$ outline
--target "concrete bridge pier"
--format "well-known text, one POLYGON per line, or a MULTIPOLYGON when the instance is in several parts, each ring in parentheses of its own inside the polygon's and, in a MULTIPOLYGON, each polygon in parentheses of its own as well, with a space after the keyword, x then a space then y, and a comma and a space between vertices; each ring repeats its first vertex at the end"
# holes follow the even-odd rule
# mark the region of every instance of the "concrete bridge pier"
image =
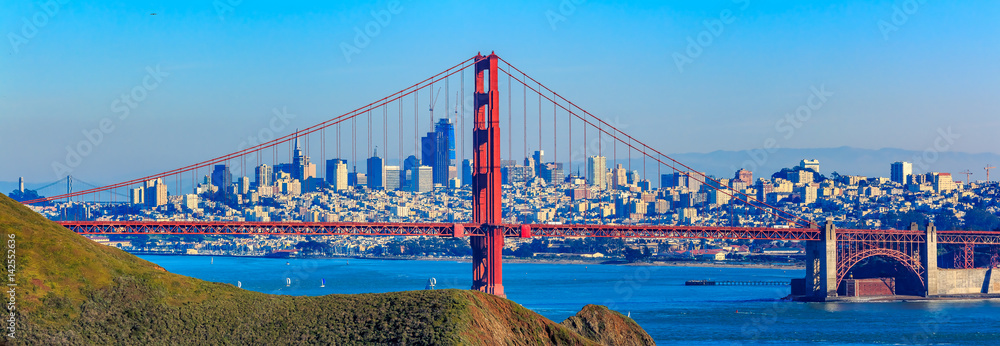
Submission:
POLYGON ((811 297, 813 300, 824 301, 828 298, 833 297, 837 297, 837 246, 836 229, 832 221, 827 221, 820 230, 822 235, 822 240, 818 241, 808 241, 806 244, 806 277, 805 281, 806 295, 811 297))
POLYGON ((926 288, 923 296, 927 297, 939 295, 938 275, 939 271, 937 262, 938 258, 937 247, 937 235, 936 228, 932 222, 927 224, 925 241, 921 246, 920 256, 921 262, 924 268, 924 275, 923 280, 926 288))

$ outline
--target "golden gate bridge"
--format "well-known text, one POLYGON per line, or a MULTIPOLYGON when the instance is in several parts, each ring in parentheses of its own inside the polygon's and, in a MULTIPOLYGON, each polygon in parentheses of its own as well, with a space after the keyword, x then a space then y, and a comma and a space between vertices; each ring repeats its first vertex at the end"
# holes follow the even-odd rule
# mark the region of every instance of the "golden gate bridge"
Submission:
MULTIPOLYGON (((585 110, 495 54, 479 54, 415 84, 351 111, 301 130, 257 145, 208 160, 144 177, 109 185, 85 189, 23 202, 28 205, 60 200, 117 202, 123 191, 151 180, 175 181, 179 193, 182 181, 189 177, 193 188, 200 170, 219 164, 238 163, 245 169, 248 159, 261 164, 265 151, 272 150, 273 163, 277 164, 278 146, 287 145, 290 153, 292 142, 304 137, 308 151, 309 136, 319 136, 321 157, 327 158, 327 131, 337 130, 336 150, 340 158, 341 125, 350 120, 352 152, 358 142, 357 119, 368 120, 368 145, 372 145, 372 113, 382 111, 384 148, 388 147, 389 108, 398 109, 399 157, 403 154, 404 103, 412 97, 415 147, 419 91, 427 89, 433 113, 434 86, 459 73, 463 81, 461 97, 465 96, 464 73, 471 68, 474 78, 472 140, 472 218, 469 222, 447 223, 176 221, 58 221, 62 225, 79 234, 200 234, 231 235, 316 235, 469 237, 473 255, 473 289, 504 296, 502 264, 504 237, 582 237, 793 240, 807 242, 807 276, 804 283, 807 294, 820 299, 836 295, 837 287, 854 265, 869 257, 879 256, 895 260, 919 277, 926 295, 938 295, 936 244, 959 244, 962 250, 956 261, 960 268, 975 268, 975 246, 1000 246, 1000 232, 948 230, 937 231, 931 223, 921 232, 915 224, 910 230, 835 229, 830 221, 821 226, 724 184, 709 175, 687 173, 696 171, 585 110), (568 146, 572 154, 574 121, 581 129, 585 155, 592 149, 587 144, 591 137, 598 136, 596 155, 603 155, 605 138, 610 139, 615 162, 619 153, 618 144, 622 145, 631 166, 633 151, 642 159, 645 174, 647 159, 657 164, 657 173, 665 166, 715 190, 772 221, 773 227, 583 224, 522 224, 506 222, 503 216, 501 173, 501 150, 503 141, 500 79, 507 76, 507 153, 513 151, 512 89, 515 84, 522 88, 524 156, 528 156, 528 98, 538 96, 538 148, 542 147, 546 135, 542 134, 543 105, 552 105, 552 144, 554 159, 558 163, 559 129, 567 130, 568 146), (565 114, 565 126, 559 127, 559 112, 565 114)), ((570 167, 572 171, 572 155, 568 155, 570 167)))

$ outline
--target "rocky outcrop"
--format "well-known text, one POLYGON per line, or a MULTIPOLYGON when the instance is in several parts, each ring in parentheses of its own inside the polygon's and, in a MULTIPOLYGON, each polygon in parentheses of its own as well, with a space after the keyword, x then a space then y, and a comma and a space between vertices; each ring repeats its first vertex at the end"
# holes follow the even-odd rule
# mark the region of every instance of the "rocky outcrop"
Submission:
POLYGON ((596 305, 586 305, 581 311, 560 323, 584 337, 604 345, 655 345, 654 340, 632 319, 604 306, 596 305))

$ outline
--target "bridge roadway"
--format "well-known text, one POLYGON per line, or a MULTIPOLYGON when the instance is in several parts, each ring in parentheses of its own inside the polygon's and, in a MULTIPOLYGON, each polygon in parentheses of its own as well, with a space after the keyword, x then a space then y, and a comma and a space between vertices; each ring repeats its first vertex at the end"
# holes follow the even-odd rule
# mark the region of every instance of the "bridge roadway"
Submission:
MULTIPOLYGON (((445 237, 484 236, 489 226, 471 223, 351 223, 347 222, 327 223, 297 222, 214 222, 192 221, 61 221, 61 225, 79 234, 165 234, 258 235, 342 235, 365 236, 440 236, 445 237)), ((501 228, 505 237, 607 237, 640 238, 707 239, 747 239, 817 241, 822 240, 819 228, 780 228, 624 225, 520 224, 502 224, 495 227, 501 228)), ((882 230, 836 229, 837 241, 866 242, 925 242, 926 232, 914 230, 882 230)), ((1000 245, 1000 232, 966 231, 937 231, 937 244, 950 244, 1000 245)))

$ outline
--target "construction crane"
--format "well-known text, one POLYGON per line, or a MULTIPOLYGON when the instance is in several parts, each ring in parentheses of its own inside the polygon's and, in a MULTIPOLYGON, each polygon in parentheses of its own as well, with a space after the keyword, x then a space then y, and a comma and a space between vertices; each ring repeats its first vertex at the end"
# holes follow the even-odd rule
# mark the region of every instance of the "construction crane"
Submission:
POLYGON ((965 182, 966 184, 967 185, 971 183, 971 176, 973 173, 967 169, 963 172, 959 172, 958 174, 963 174, 967 177, 965 182))
POLYGON ((990 170, 996 168, 988 164, 985 168, 986 172, 986 182, 988 183, 990 182, 989 175, 990 170))
POLYGON ((459 115, 460 99, 459 101, 460 92, 456 92, 455 102, 454 115, 454 119, 458 120, 459 119, 459 115))
POLYGON ((430 108, 429 106, 430 116, 430 131, 433 132, 434 130, 434 123, 433 125, 434 117, 434 113, 433 115, 435 105, 441 90, 440 86, 437 91, 433 96, 431 99, 430 108))

